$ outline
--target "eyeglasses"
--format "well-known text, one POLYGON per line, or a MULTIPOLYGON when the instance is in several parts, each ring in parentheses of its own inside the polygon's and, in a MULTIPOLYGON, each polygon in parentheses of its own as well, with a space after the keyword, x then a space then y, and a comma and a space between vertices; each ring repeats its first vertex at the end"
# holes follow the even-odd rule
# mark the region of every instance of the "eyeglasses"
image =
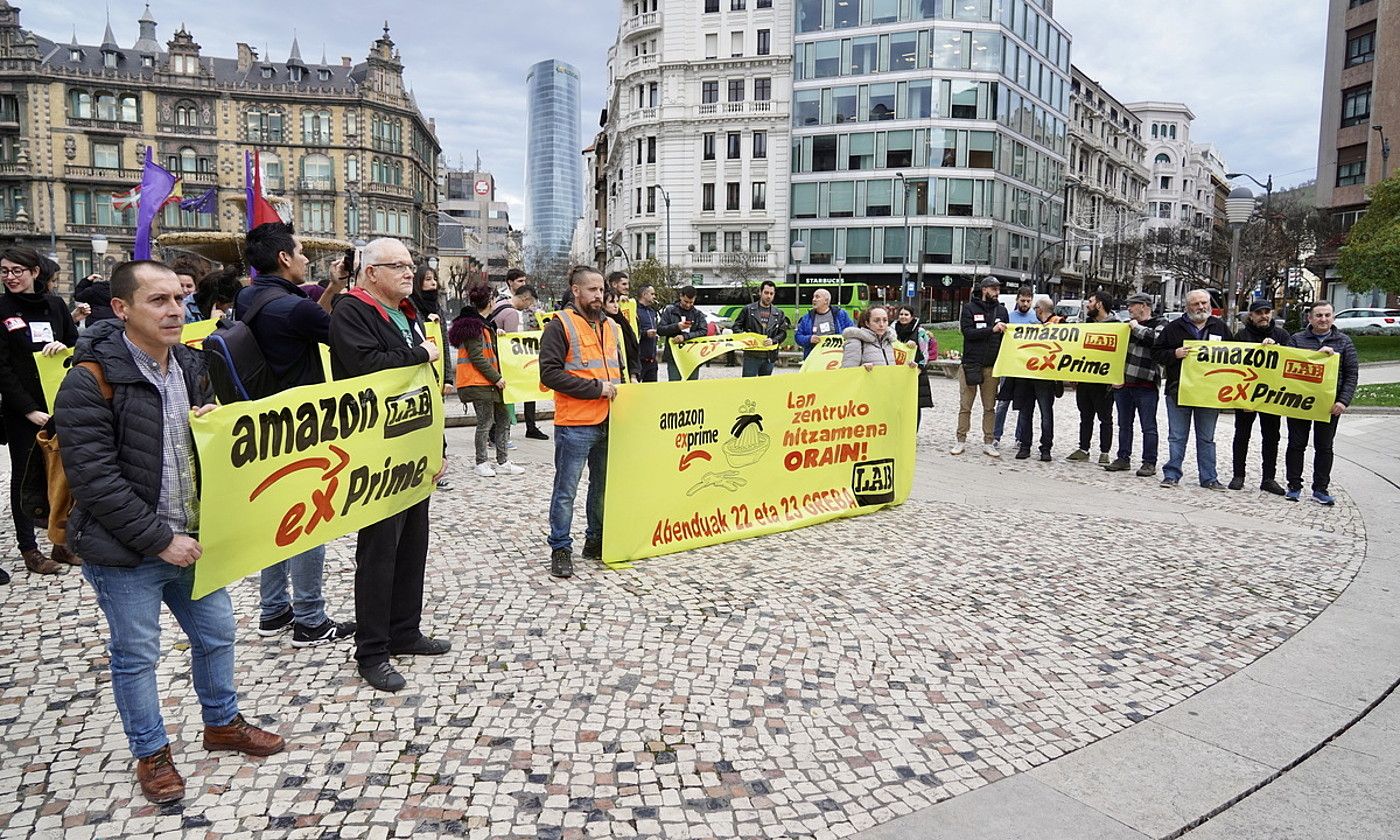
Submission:
POLYGON ((29 272, 35 270, 27 267, 20 266, 18 267, 0 267, 0 276, 21 276, 29 272))
POLYGON ((396 262, 390 263, 371 264, 372 267, 380 267, 389 269, 396 273, 401 273, 415 269, 414 263, 407 263, 396 262))

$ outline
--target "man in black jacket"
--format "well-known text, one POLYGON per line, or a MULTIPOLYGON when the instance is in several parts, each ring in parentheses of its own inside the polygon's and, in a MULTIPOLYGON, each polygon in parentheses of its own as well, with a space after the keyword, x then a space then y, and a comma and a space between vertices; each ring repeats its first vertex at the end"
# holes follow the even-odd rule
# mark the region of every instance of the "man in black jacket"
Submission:
POLYGON ((759 300, 744 306, 734 324, 734 331, 738 333, 755 332, 770 339, 776 349, 770 351, 744 351, 742 376, 747 377, 772 375, 779 347, 786 339, 790 323, 787 315, 773 304, 776 294, 775 281, 764 279, 760 285, 759 300))
POLYGON ((138 758, 136 774, 144 795, 159 805, 182 799, 185 784, 174 767, 156 686, 155 669, 164 651, 160 642, 160 604, 164 602, 189 638, 194 689, 200 700, 206 750, 223 749, 264 756, 283 750, 283 738, 247 724, 240 713, 234 681, 234 620, 230 596, 222 589, 193 601, 194 564, 200 557, 194 452, 188 413, 204 414, 215 406, 202 358, 179 343, 184 322, 180 282, 172 271, 157 262, 139 261, 118 265, 112 276, 112 305, 119 322, 104 322, 88 330, 77 345, 74 368, 57 395, 55 417, 64 465, 75 504, 68 523, 69 544, 85 561, 82 569, 108 622, 112 690, 131 751, 138 758), (100 380, 84 364, 95 363, 103 373, 100 380))
MULTIPOLYGON (((295 387, 324 382, 319 346, 329 343, 330 309, 346 282, 339 270, 330 280, 318 303, 311 300, 301 288, 308 278, 309 262, 290 225, 275 222, 259 225, 247 234, 245 251, 248 263, 259 275, 236 298, 235 313, 250 313, 256 300, 267 300, 248 325, 276 380, 278 392, 295 387)), ((266 638, 291 629, 293 647, 311 647, 351 637, 356 629, 354 622, 338 623, 327 616, 322 592, 325 556, 325 546, 317 546, 268 567, 260 573, 261 612, 258 633, 266 638)))
MULTIPOLYGON (((1232 452, 1233 476, 1228 486, 1232 490, 1241 490, 1244 485, 1250 440, 1256 417, 1260 426, 1262 438, 1262 477, 1260 489, 1275 495, 1285 495, 1285 489, 1275 480, 1280 439, 1281 417, 1276 414, 1239 409, 1234 413, 1234 431, 1232 452)), ((1237 341, 1270 345, 1289 345, 1290 334, 1275 322, 1271 300, 1256 299, 1251 305, 1243 327, 1235 337, 1237 341)))
POLYGON ((960 327, 965 342, 959 375, 960 401, 956 443, 950 451, 954 456, 965 452, 965 441, 970 430, 972 403, 980 396, 982 408, 982 428, 984 440, 984 454, 999 459, 1000 453, 995 444, 995 400, 998 387, 997 378, 991 374, 1009 318, 1006 308, 998 302, 1000 283, 996 277, 988 277, 981 282, 979 293, 961 308, 960 327))
MULTIPOLYGON (((428 535, 428 498, 406 510, 359 530, 356 552, 356 657, 360 675, 378 690, 396 692, 407 684, 389 660, 391 655, 440 655, 450 650, 450 642, 425 636, 420 630, 428 535)), ((331 315, 330 337, 332 370, 337 381, 389 369, 436 362, 440 356, 438 347, 426 339, 421 322, 408 299, 413 287, 414 263, 405 246, 397 240, 384 238, 371 241, 364 249, 358 287, 338 300, 331 315)))
POLYGON ((1288 417, 1288 441, 1286 455, 1287 500, 1296 502, 1301 495, 1304 455, 1310 434, 1313 440, 1314 450, 1312 493, 1313 500, 1325 506, 1332 506, 1336 499, 1329 493, 1330 473, 1333 462, 1333 444, 1339 420, 1353 399, 1359 376, 1359 362, 1356 349, 1350 337, 1334 327, 1334 308, 1330 302, 1318 301, 1309 307, 1308 328, 1292 335, 1288 344, 1294 347, 1341 355, 1336 397, 1329 421, 1313 421, 1288 417))
POLYGON ((1214 435, 1219 413, 1217 409, 1185 406, 1179 405, 1178 398, 1182 359, 1188 354, 1183 342, 1190 340, 1229 341, 1232 337, 1224 322, 1210 314, 1211 302, 1209 292, 1197 288, 1186 295, 1186 314, 1164 327, 1154 347, 1153 356, 1164 372, 1169 431, 1169 461, 1162 467, 1163 479, 1160 486, 1174 489, 1181 480, 1187 442, 1194 424, 1196 435, 1196 459, 1201 487, 1213 490, 1224 490, 1225 486, 1218 481, 1214 435))
MULTIPOLYGON (((672 344, 680 344, 687 340, 706 336, 708 331, 705 313, 695 307, 696 291, 692 286, 686 285, 679 290, 679 301, 668 306, 660 313, 657 333, 659 337, 673 339, 666 345, 665 354, 668 371, 668 381, 679 381, 681 377, 674 358, 672 344)), ((699 366, 691 374, 689 379, 699 379, 699 366)))
MULTIPOLYGON (((1111 465, 1109 454, 1112 448, 1112 429, 1113 387, 1104 383, 1080 382, 1075 384, 1076 404, 1080 418, 1079 447, 1067 457, 1067 461, 1088 461, 1091 457, 1090 450, 1093 432, 1096 421, 1099 429, 1100 441, 1100 453, 1098 463, 1104 466, 1111 465)), ((1111 317, 1113 298, 1109 293, 1099 290, 1091 294, 1085 304, 1085 319, 1087 323, 1103 323, 1111 317)))

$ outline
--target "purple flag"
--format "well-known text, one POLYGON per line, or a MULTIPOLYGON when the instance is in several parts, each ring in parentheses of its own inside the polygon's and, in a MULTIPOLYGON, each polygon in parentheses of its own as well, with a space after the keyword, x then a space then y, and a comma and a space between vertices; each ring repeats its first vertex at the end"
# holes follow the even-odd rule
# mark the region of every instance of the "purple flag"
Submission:
POLYGON ((188 211, 210 214, 215 213, 217 208, 217 187, 212 187, 199 196, 184 199, 180 203, 180 209, 188 211))
POLYGON ((176 176, 153 161, 151 146, 146 148, 144 168, 140 189, 142 200, 138 206, 138 214, 133 255, 136 260, 146 260, 151 258, 151 238, 150 233, 153 220, 173 191, 176 181, 176 176))

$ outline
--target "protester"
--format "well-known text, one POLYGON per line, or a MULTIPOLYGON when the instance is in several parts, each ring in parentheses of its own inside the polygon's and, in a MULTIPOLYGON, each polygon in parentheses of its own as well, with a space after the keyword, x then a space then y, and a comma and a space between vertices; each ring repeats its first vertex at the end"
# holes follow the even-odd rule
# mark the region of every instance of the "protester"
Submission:
POLYGON ((743 377, 766 376, 772 375, 779 348, 787 338, 790 323, 787 315, 773 304, 776 293, 775 281, 764 279, 760 285, 758 301, 746 304, 735 320, 733 328, 735 333, 754 333, 767 337, 775 347, 772 351, 743 350, 743 377))
POLYGON ((485 316, 493 304, 494 292, 489 284, 483 282, 469 287, 467 295, 468 307, 452 322, 448 334, 449 344, 458 349, 455 383, 458 395, 464 405, 472 408, 476 417, 475 440, 476 475, 483 477, 494 477, 499 474, 520 475, 526 470, 510 461, 508 447, 510 419, 501 393, 506 385, 501 373, 497 334, 485 316), (497 466, 493 468, 489 458, 491 446, 495 449, 497 466))
POLYGON ((182 304, 184 308, 185 323, 193 323, 203 319, 194 297, 198 278, 205 273, 202 266, 188 258, 176 260, 170 267, 175 273, 181 284, 182 296, 182 304))
MULTIPOLYGON (((895 365, 894 330, 890 329, 888 311, 885 307, 877 305, 868 308, 860 314, 859 324, 843 331, 843 347, 842 368, 864 367, 868 372, 876 366, 895 365)), ((911 358, 908 363, 913 367, 915 361, 911 358)))
POLYGON ((442 322, 444 318, 437 271, 425 264, 419 267, 415 272, 413 293, 410 297, 410 301, 424 322, 434 321, 442 322))
MULTIPOLYGON (((1015 381, 1014 377, 1001 377, 998 386, 994 430, 994 444, 999 448, 1004 431, 1006 417, 1011 406, 1015 381)), ((1033 307, 1034 293, 1030 287, 1022 286, 1017 291, 1015 306, 1009 313, 1008 324, 1039 324, 1040 321, 1033 307)))
POLYGON ((505 282, 505 290, 497 297, 498 302, 504 302, 514 296, 516 290, 521 286, 525 285, 530 282, 527 273, 520 269, 516 268, 512 268, 507 271, 505 282))
POLYGON ((656 307, 656 296, 654 286, 648 283, 640 286, 637 291, 638 344, 640 375, 640 382, 657 382, 659 367, 657 356, 657 350, 659 317, 656 307))
POLYGON ((76 284, 74 300, 87 306, 89 310, 84 322, 85 327, 89 328, 102 321, 117 320, 110 302, 112 297, 110 282, 98 273, 92 273, 76 284))
MULTIPOLYGON (((507 281, 511 289, 511 295, 507 301, 498 303, 490 316, 490 323, 497 334, 537 330, 538 294, 534 286, 527 284, 525 273, 515 270, 517 275, 507 281)), ((535 401, 528 401, 523 404, 527 439, 548 440, 550 436, 539 429, 537 419, 537 405, 535 401)), ((506 427, 507 437, 509 432, 509 423, 506 427)), ((507 406, 508 414, 511 406, 507 406)))
POLYGON ((0 279, 5 287, 0 299, 0 321, 5 327, 0 345, 0 413, 11 460, 10 507, 18 547, 28 571, 39 574, 58 574, 66 571, 65 564, 76 565, 82 562, 65 547, 54 545, 51 558, 38 548, 33 517, 24 504, 25 497, 47 499, 47 478, 35 436, 50 420, 51 410, 41 384, 34 353, 52 357, 75 345, 79 334, 63 299, 47 293, 47 284, 40 278, 44 268, 42 257, 30 247, 12 246, 0 253, 0 279))
POLYGON ((249 724, 240 713, 234 681, 235 626, 231 601, 224 588, 193 600, 194 566, 203 551, 193 535, 198 532, 197 479, 189 417, 214 409, 203 358, 180 343, 184 309, 180 280, 159 262, 141 261, 119 264, 112 276, 113 308, 121 322, 103 322, 86 332, 75 351, 75 366, 59 390, 55 415, 63 462, 75 504, 68 522, 68 535, 107 622, 111 689, 136 766, 136 776, 144 796, 156 805, 181 800, 186 785, 175 767, 157 689, 156 667, 167 651, 161 644, 160 604, 165 603, 189 640, 191 678, 204 722, 203 748, 266 756, 284 750, 284 738, 249 724), (84 366, 97 364, 101 378, 84 366))
MULTIPOLYGON (((309 262, 290 224, 277 222, 260 224, 246 235, 245 257, 258 276, 237 295, 235 312, 255 314, 251 321, 244 319, 276 380, 275 394, 296 387, 325 382, 319 346, 329 343, 331 305, 348 280, 337 270, 320 302, 312 302, 301 287, 308 277, 309 262)), ((339 623, 326 615, 323 593, 325 547, 317 546, 263 569, 260 575, 261 592, 259 634, 267 638, 291 629, 293 646, 300 648, 330 643, 353 636, 357 626, 352 622, 339 623)))
POLYGON ((802 349, 804 358, 826 337, 832 335, 844 335, 845 330, 855 325, 850 316, 843 308, 831 306, 831 293, 825 289, 817 289, 812 295, 812 309, 802 316, 796 329, 795 340, 798 346, 802 349))
MULTIPOLYGON (((1013 407, 1018 411, 1015 435, 1018 446, 1015 458, 1020 461, 1030 458, 1033 435, 1032 426, 1036 409, 1040 414, 1040 438, 1038 459, 1043 462, 1050 462, 1054 438, 1054 403, 1064 392, 1063 382, 1021 377, 1005 377, 1013 382, 1011 396, 1013 407)), ((1049 298, 1043 298, 1034 304, 1033 311, 1039 323, 1048 323, 1053 316, 1054 305, 1049 298)))
MULTIPOLYGON (((542 385, 555 390, 555 474, 549 514, 550 575, 563 578, 572 576, 572 523, 574 503, 585 463, 589 473, 583 558, 602 559, 603 509, 606 475, 610 402, 615 397, 624 372, 621 332, 603 313, 603 276, 589 266, 576 266, 568 276, 573 302, 547 324, 541 338, 539 366, 542 385)), ((689 288, 692 304, 695 290, 689 288)))
MULTIPOLYGON (((1234 415, 1234 432, 1232 452, 1233 475, 1228 487, 1232 490, 1240 490, 1244 487, 1250 440, 1256 417, 1260 426, 1262 441, 1262 468, 1260 490, 1276 495, 1285 495, 1285 490, 1276 480, 1281 421, 1280 415, 1237 408, 1234 415)), ((1256 299, 1251 304, 1241 331, 1234 336, 1236 341, 1268 345, 1289 346, 1291 335, 1274 321, 1272 301, 1256 299)))
POLYGON ((630 279, 628 274, 624 271, 613 271, 607 277, 607 289, 615 294, 619 301, 629 300, 630 292, 630 279))
POLYGON ((997 378, 992 373, 1009 317, 1005 307, 998 302, 1000 283, 996 277, 987 277, 980 284, 980 294, 963 305, 960 316, 960 327, 964 340, 964 350, 959 373, 960 403, 956 443, 949 452, 955 456, 965 452, 966 439, 970 430, 972 403, 980 396, 982 408, 982 426, 985 455, 999 459, 1000 453, 995 443, 994 401, 998 388, 997 378))
MULTIPOLYGON (((686 285, 679 290, 679 301, 668 306, 660 313, 657 329, 658 336, 670 339, 665 352, 669 381, 678 381, 682 379, 674 357, 673 347, 683 343, 688 340, 706 336, 708 332, 705 313, 695 307, 696 291, 692 286, 686 285)), ((688 378, 692 380, 700 378, 698 365, 688 378)))
MULTIPOLYGON (((1112 418, 1113 400, 1112 386, 1105 383, 1075 382, 1076 402, 1080 418, 1079 447, 1067 457, 1067 461, 1087 461, 1091 459, 1090 451, 1096 420, 1099 430, 1100 446, 1099 464, 1107 466, 1111 461, 1109 454, 1112 448, 1113 424, 1112 418)), ((1093 292, 1086 301, 1084 309, 1086 323, 1102 323, 1110 319, 1113 308, 1113 297, 1102 290, 1093 292)))
MULTIPOLYGON (((196 305, 204 319, 220 318, 231 313, 236 297, 244 287, 242 271, 236 266, 228 266, 208 272, 200 279, 195 292, 196 305)), ((89 318, 90 325, 93 318, 89 318)))
POLYGON ((1312 498, 1321 505, 1332 506, 1336 499, 1329 493, 1331 468, 1334 460, 1333 445, 1340 417, 1345 413, 1354 396, 1359 374, 1358 355, 1351 337, 1336 329, 1334 323, 1335 313, 1332 303, 1319 301, 1310 306, 1307 328, 1293 335, 1289 343, 1292 347, 1341 355, 1336 396, 1329 421, 1287 418, 1288 442, 1286 453, 1286 477, 1288 485, 1286 499, 1296 502, 1300 498, 1303 478, 1304 455, 1310 435, 1313 441, 1314 455, 1312 482, 1312 498))
POLYGON ((1179 405, 1178 398, 1182 359, 1188 354, 1183 342, 1190 340, 1229 341, 1231 336, 1224 322, 1211 314, 1211 299, 1207 290, 1195 289, 1186 295, 1186 310, 1182 317, 1164 325, 1153 349, 1153 356, 1164 372, 1169 432, 1169 459, 1163 467, 1162 488, 1173 488, 1179 485, 1188 440, 1193 426, 1196 434, 1196 459, 1201 487, 1213 490, 1226 490, 1225 486, 1217 480, 1215 433, 1219 410, 1179 405))
MULTIPOLYGON (((393 692, 403 689, 407 682, 388 660, 391 655, 438 655, 451 650, 450 642, 423 635, 420 628, 428 533, 429 498, 359 531, 356 549, 356 656, 359 674, 377 690, 393 692)), ((331 355, 334 378, 340 380, 390 369, 437 362, 440 349, 425 336, 421 322, 407 297, 412 292, 414 265, 407 248, 397 239, 381 238, 370 242, 363 251, 358 287, 336 299, 330 326, 331 355)))
POLYGON ((912 307, 905 305, 898 307, 896 322, 893 326, 896 340, 908 344, 912 344, 916 349, 914 360, 918 369, 917 388, 916 431, 921 425, 922 409, 932 407, 931 389, 927 374, 926 365, 931 353, 933 358, 937 357, 937 342, 920 325, 912 307))
MULTIPOLYGON (((620 304, 621 299, 614 287, 604 291, 604 315, 617 324, 623 341, 624 361, 627 374, 626 381, 633 382, 640 381, 640 361, 639 342, 630 322, 621 311, 620 304)), ((624 275, 623 282, 627 280, 624 275)))
POLYGON ((1157 411, 1159 399, 1158 384, 1161 378, 1161 370, 1153 355, 1154 348, 1165 323, 1152 312, 1153 297, 1143 293, 1135 293, 1127 299, 1130 332, 1123 385, 1114 387, 1113 396, 1118 418, 1118 445, 1116 459, 1103 469, 1112 472, 1131 470, 1135 415, 1142 429, 1142 445, 1141 464, 1135 475, 1142 477, 1155 476, 1159 442, 1157 422, 1157 411))

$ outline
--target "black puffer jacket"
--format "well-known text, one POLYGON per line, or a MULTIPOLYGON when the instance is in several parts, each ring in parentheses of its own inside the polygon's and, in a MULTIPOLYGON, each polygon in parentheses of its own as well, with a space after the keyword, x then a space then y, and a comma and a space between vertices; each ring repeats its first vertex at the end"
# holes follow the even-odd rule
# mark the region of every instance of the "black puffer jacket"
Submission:
MULTIPOLYGON (((75 367, 65 379, 57 397, 54 416, 60 440, 62 458, 75 503, 67 528, 69 547, 86 562, 103 566, 136 567, 144 557, 155 556, 169 545, 175 535, 156 515, 161 485, 163 445, 163 414, 159 393, 137 367, 123 339, 124 325, 116 321, 103 321, 79 338, 74 357, 75 367), (76 365, 87 360, 99 363, 114 394, 110 403, 102 398, 95 377, 87 370, 76 365)), ((183 373, 192 408, 214 402, 203 357, 181 344, 171 348, 183 373)))
POLYGON ((6 416, 18 419, 33 411, 49 412, 51 407, 47 405, 33 354, 41 350, 49 342, 32 340, 31 323, 48 323, 52 330, 52 339, 71 347, 76 345, 78 332, 61 298, 41 293, 21 294, 4 291, 0 296, 0 396, 6 416))
POLYGON ((994 330, 997 323, 1005 324, 1010 320, 1006 308, 995 300, 989 302, 978 296, 963 305, 960 315, 960 327, 964 340, 964 348, 962 356, 962 366, 966 369, 994 366, 1001 346, 1002 334, 994 330))

